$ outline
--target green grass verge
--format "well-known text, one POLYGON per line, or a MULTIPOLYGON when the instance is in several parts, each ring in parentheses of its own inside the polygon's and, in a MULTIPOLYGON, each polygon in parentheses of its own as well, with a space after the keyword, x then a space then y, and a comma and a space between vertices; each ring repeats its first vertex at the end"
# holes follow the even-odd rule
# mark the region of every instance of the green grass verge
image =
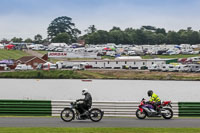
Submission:
POLYGON ((0 78, 9 78, 28 79, 119 79, 138 80, 180 80, 195 81, 199 81, 200 79, 200 74, 198 73, 173 73, 157 72, 139 71, 125 70, 121 71, 117 70, 86 70, 82 71, 64 70, 54 70, 52 71, 30 71, 10 72, 4 72, 0 73, 0 78))
POLYGON ((195 57, 200 56, 200 54, 196 55, 186 55, 181 54, 177 55, 150 55, 140 56, 144 59, 148 59, 159 58, 184 58, 195 57))
POLYGON ((200 132, 200 128, 0 128, 0 133, 193 133, 200 132))
POLYGON ((0 73, 0 78, 13 78, 30 79, 36 79, 34 78, 39 79, 78 79, 85 78, 85 77, 79 74, 75 71, 67 70, 63 71, 65 70, 56 70, 54 71, 29 71, 13 72, 6 72, 0 73))
POLYGON ((48 53, 48 51, 35 51, 41 54, 43 54, 43 55, 48 53))
POLYGON ((15 59, 15 60, 20 58, 24 56, 28 56, 30 55, 26 53, 26 52, 18 50, 6 50, 2 49, 4 50, 0 50, 0 60, 7 59, 15 59))

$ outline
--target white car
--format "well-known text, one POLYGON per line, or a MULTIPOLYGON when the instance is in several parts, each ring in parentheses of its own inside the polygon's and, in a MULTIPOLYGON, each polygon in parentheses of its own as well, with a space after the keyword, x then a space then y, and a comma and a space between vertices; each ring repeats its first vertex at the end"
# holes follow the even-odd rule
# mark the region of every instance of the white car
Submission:
POLYGON ((84 70, 85 68, 86 67, 82 64, 74 64, 72 68, 74 70, 84 70))
POLYGON ((149 66, 149 71, 161 71, 161 69, 159 65, 155 64, 153 64, 150 68, 149 66))
POLYGON ((28 66, 25 64, 20 64, 16 66, 15 70, 18 71, 29 70, 33 70, 32 66, 28 65, 28 66))

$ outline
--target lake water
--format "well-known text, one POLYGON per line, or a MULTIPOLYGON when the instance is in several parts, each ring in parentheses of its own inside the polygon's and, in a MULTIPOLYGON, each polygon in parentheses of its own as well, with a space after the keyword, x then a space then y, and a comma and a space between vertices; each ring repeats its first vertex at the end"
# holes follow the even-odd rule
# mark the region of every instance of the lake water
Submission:
POLYGON ((90 82, 84 82, 81 80, 61 79, 57 80, 51 79, 40 80, 36 79, 0 79, 0 99, 23 99, 46 100, 72 100, 82 98, 81 91, 84 88, 88 88, 92 95, 94 100, 103 101, 140 101, 143 97, 148 99, 147 94, 147 90, 152 89, 162 100, 183 101, 200 101, 200 81, 166 81, 144 80, 93 80, 90 82))

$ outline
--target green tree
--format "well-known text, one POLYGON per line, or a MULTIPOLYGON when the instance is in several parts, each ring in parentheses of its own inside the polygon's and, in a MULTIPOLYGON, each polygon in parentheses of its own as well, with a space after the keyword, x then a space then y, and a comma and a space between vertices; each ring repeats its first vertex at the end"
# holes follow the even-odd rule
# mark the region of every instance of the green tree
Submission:
POLYGON ((158 28, 155 30, 156 34, 162 33, 160 34, 166 35, 166 30, 163 28, 158 28))
POLYGON ((86 41, 86 43, 91 44, 103 44, 108 43, 109 37, 108 32, 103 30, 98 30, 98 31, 91 34, 87 35, 85 39, 86 41))
POLYGON ((164 34, 160 33, 159 33, 155 35, 155 44, 162 44, 166 43, 166 36, 164 34))
POLYGON ((28 38, 23 42, 28 43, 33 43, 33 40, 29 38, 28 38))
POLYGON ((84 31, 88 33, 87 34, 93 33, 97 31, 96 27, 94 26, 96 25, 91 25, 88 27, 89 28, 84 31))
POLYGON ((23 40, 22 38, 19 38, 15 37, 10 40, 13 42, 21 43, 23 40))
POLYGON ((81 31, 76 28, 75 27, 75 23, 72 23, 72 18, 65 16, 61 16, 63 17, 59 17, 53 20, 50 24, 47 30, 48 30, 48 37, 51 39, 57 36, 58 34, 63 33, 67 33, 70 37, 72 41, 76 41, 76 40, 78 36, 81 32, 81 31))
POLYGON ((70 36, 66 33, 61 33, 59 34, 51 40, 53 41, 51 42, 58 43, 69 43, 70 41, 70 36))
POLYGON ((167 35, 167 43, 170 44, 180 44, 180 37, 178 33, 174 31, 169 31, 167 35))
POLYGON ((43 40, 42 35, 38 34, 34 36, 34 42, 37 44, 41 44, 42 42, 42 38, 43 40))
POLYGON ((1 40, 1 43, 5 44, 3 43, 8 43, 10 41, 8 39, 4 38, 1 40))
POLYGON ((110 31, 110 32, 114 31, 118 30, 116 31, 121 31, 120 27, 113 26, 113 27, 110 31))
POLYGON ((142 30, 155 31, 156 29, 156 27, 152 26, 142 26, 141 28, 142 30))
POLYGON ((109 42, 117 44, 123 44, 125 41, 124 36, 124 32, 123 32, 120 30, 113 30, 109 32, 109 42))

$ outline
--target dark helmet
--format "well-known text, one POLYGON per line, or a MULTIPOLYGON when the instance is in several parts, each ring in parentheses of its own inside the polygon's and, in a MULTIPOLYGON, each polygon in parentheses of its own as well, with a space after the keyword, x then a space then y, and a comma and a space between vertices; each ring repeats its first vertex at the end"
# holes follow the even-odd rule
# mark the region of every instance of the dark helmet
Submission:
POLYGON ((152 96, 153 92, 152 90, 149 90, 147 93, 149 97, 152 96))

